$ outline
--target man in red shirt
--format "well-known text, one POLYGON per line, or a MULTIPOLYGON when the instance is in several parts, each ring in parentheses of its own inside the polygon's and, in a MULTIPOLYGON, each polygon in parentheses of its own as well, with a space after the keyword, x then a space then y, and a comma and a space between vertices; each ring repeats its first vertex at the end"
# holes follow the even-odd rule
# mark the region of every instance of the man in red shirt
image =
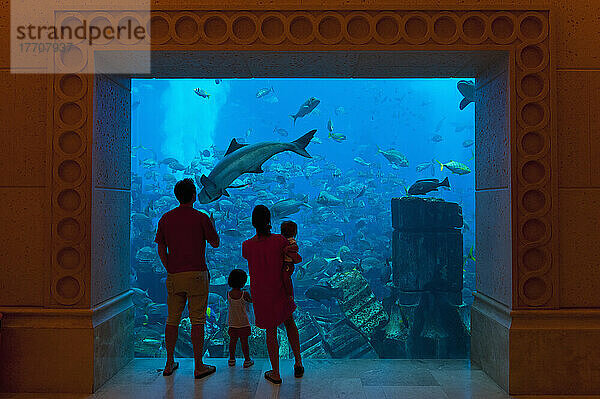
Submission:
POLYGON ((201 378, 215 372, 216 367, 203 363, 204 326, 206 319, 207 304, 210 278, 205 259, 205 247, 207 241, 214 249, 219 246, 220 240, 215 228, 213 218, 193 208, 196 197, 196 187, 191 179, 187 178, 176 183, 174 193, 181 205, 164 214, 159 221, 155 241, 158 245, 158 254, 168 274, 166 281, 168 314, 165 330, 165 343, 167 354, 167 361, 162 375, 169 376, 179 365, 174 359, 174 353, 181 316, 187 301, 192 327, 191 333, 195 362, 195 378, 201 378))

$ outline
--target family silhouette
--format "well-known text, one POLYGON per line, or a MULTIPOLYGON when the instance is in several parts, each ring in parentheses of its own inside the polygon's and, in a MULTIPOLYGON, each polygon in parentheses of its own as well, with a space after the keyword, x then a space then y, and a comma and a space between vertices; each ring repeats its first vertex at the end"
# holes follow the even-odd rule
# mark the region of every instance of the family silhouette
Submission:
MULTIPOLYGON (((301 355, 298 329, 292 315, 296 308, 291 278, 295 264, 302 261, 295 239, 297 228, 295 222, 287 221, 281 224, 281 234, 272 233, 270 209, 263 205, 257 205, 252 212, 252 224, 257 234, 241 243, 242 257, 247 260, 250 279, 250 293, 244 290, 248 277, 245 271, 235 267, 230 274, 227 282, 231 289, 227 294, 229 337, 229 366, 235 366, 235 352, 238 338, 245 358, 243 368, 251 367, 254 363, 250 356, 248 338, 251 332, 248 304, 253 303, 255 326, 266 330, 266 344, 272 368, 264 374, 265 378, 274 384, 281 384, 279 365, 279 345, 277 339, 277 327, 283 323, 295 358, 294 377, 302 377, 304 373, 301 355)), ((205 258, 206 242, 214 248, 219 248, 220 241, 213 217, 193 208, 197 193, 193 180, 188 178, 177 182, 174 188, 175 195, 180 205, 164 214, 159 221, 155 239, 160 259, 168 274, 166 280, 168 314, 165 329, 165 342, 167 357, 163 375, 169 377, 180 365, 174 358, 175 347, 182 313, 187 303, 192 326, 191 335, 195 366, 194 375, 197 380, 216 372, 216 367, 203 362, 204 331, 210 282, 210 275, 205 258)))

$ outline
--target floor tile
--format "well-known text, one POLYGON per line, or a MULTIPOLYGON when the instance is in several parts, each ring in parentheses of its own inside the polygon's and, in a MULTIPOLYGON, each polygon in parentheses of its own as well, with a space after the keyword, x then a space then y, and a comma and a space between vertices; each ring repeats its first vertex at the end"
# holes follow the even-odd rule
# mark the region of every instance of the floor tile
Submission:
MULTIPOLYGON (((312 359, 305 360, 305 376, 297 380, 293 375, 293 360, 287 358, 279 363, 283 384, 276 386, 264 379, 264 372, 271 368, 268 359, 256 359, 253 367, 246 369, 242 367, 243 360, 239 358, 235 367, 229 367, 226 359, 206 359, 207 363, 217 366, 217 373, 200 380, 193 379, 194 364, 193 359, 178 359, 180 366, 171 377, 162 377, 163 359, 136 359, 92 395, 28 394, 0 394, 0 399, 128 399, 132 398, 155 399, 222 399, 267 399, 271 398, 294 399, 492 399, 505 399, 509 398, 485 373, 465 360, 312 359)), ((534 399, 546 399, 541 396, 534 399)))
POLYGON ((441 387, 437 386, 384 386, 383 389, 384 390, 386 399, 398 398, 407 399, 449 399, 448 397, 441 387))

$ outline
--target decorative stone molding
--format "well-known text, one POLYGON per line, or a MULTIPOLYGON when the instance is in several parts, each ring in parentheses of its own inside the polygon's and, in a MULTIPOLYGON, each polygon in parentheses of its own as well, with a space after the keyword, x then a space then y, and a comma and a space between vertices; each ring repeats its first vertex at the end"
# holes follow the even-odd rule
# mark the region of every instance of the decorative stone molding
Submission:
POLYGON ((89 114, 92 110, 88 100, 91 94, 89 89, 90 75, 65 74, 55 76, 53 84, 53 104, 52 200, 52 268, 50 276, 51 300, 50 307, 70 306, 83 307, 82 301, 86 293, 86 275, 90 274, 88 268, 90 243, 85 240, 88 235, 90 192, 90 167, 89 162, 91 150, 89 143, 89 114))
MULTIPOLYGON (((509 64, 511 175, 513 241, 513 308, 558 307, 558 281, 557 260, 551 256, 557 249, 557 188, 556 131, 551 114, 555 111, 550 51, 549 12, 517 10, 503 11, 392 11, 166 11, 154 10, 148 20, 141 18, 136 22, 150 29, 151 50, 247 50, 252 47, 262 51, 308 50, 448 50, 461 51, 484 50, 505 50, 511 55, 509 64)), ((90 76, 70 74, 55 77, 53 94, 54 122, 53 143, 53 251, 51 297, 56 304, 66 306, 80 305, 86 293, 84 274, 89 251, 84 238, 89 236, 90 192, 91 110, 90 76)), ((131 12, 126 15, 98 12, 98 18, 117 19, 128 17, 136 19, 138 14, 131 12)))

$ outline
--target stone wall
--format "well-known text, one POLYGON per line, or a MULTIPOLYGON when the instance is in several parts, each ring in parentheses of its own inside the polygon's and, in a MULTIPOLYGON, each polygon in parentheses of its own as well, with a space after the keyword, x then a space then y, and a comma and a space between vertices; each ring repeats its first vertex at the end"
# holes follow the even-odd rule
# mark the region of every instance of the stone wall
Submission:
MULTIPOLYGON (((235 0, 226 4, 208 1, 197 7, 205 9, 281 10, 262 20, 270 28, 252 33, 258 51, 274 45, 289 50, 322 50, 343 41, 336 49, 394 49, 409 43, 393 31, 403 19, 389 13, 372 17, 379 10, 415 9, 464 10, 472 8, 485 11, 515 9, 519 40, 537 28, 535 18, 517 19, 522 10, 550 10, 548 28, 549 44, 522 50, 520 54, 547 57, 549 65, 541 75, 519 76, 520 87, 508 85, 508 95, 513 99, 542 91, 543 101, 535 105, 510 101, 507 113, 511 121, 509 156, 504 138, 497 135, 504 120, 479 121, 477 135, 477 173, 499 170, 493 179, 477 180, 478 228, 489 241, 510 235, 511 248, 493 246, 477 245, 479 297, 474 304, 473 339, 485 370, 512 393, 545 394, 573 393, 586 394, 600 391, 599 353, 600 327, 600 248, 597 244, 600 195, 600 158, 596 154, 600 147, 600 47, 597 40, 600 3, 593 0, 570 1, 552 0, 537 5, 528 0, 443 0, 315 1, 276 3, 235 0), (301 13, 284 16, 297 9, 340 11, 318 21, 301 13), (517 137, 513 134, 522 124, 533 126, 541 117, 544 129, 517 137), (480 157, 480 147, 496 157, 480 157), (508 162, 510 179, 503 173, 508 162), (340 30, 320 30, 318 26, 340 30), (549 205, 549 215, 541 215, 549 205), (498 228, 487 230, 482 224, 498 228)), ((114 327, 123 321, 116 315, 127 312, 128 295, 117 295, 124 290, 121 251, 113 240, 104 256, 91 257, 92 201, 102 191, 92 183, 94 159, 92 134, 93 84, 82 74, 81 87, 90 91, 78 98, 77 79, 38 75, 10 75, 10 1, 0 2, 0 86, 3 97, 0 107, 0 233, 4 243, 0 256, 0 311, 6 314, 0 357, 0 377, 11 375, 10 384, 1 379, 1 388, 18 391, 90 391, 112 372, 94 373, 94 328, 115 317, 114 327), (80 115, 87 124, 80 136, 59 125, 55 115, 75 124, 80 115), (115 264, 118 278, 113 284, 107 264, 115 264), (75 251, 68 249, 81 234, 82 240, 75 251), (34 372, 41 358, 46 372, 34 372), (119 300, 109 306, 106 300, 115 294, 119 300), (18 345, 28 344, 28 351, 18 351, 18 345), (64 83, 65 91, 55 91, 55 86, 64 83), (69 351, 77 342, 81 350, 69 351)), ((171 16, 180 6, 177 0, 158 0, 152 7, 165 12, 153 20, 157 41, 179 49, 194 38, 193 22, 171 16), (174 29, 178 20, 184 29, 174 29)), ((425 13, 412 19, 406 38, 421 50, 452 46, 442 33, 456 21, 451 16, 425 13), (421 38, 423 32, 432 40, 428 43, 421 38)), ((219 16, 200 37, 209 41, 188 49, 200 50, 250 48, 243 27, 258 21, 246 15, 236 19, 221 41, 219 16)), ((500 42, 511 37, 511 19, 498 14, 485 33, 500 42)), ((477 92, 501 94, 505 76, 491 74, 477 92)), ((108 182, 107 203, 120 204, 121 179, 108 182)), ((105 231, 125 228, 120 215, 109 212, 105 231)), ((458 33, 457 38, 472 40, 480 27, 474 15, 467 32, 458 33)), ((501 109, 502 104, 487 103, 480 95, 476 105, 481 111, 501 109)), ((510 68, 514 59, 509 58, 509 77, 518 72, 510 68)), ((411 72, 411 66, 393 71, 411 72)))

